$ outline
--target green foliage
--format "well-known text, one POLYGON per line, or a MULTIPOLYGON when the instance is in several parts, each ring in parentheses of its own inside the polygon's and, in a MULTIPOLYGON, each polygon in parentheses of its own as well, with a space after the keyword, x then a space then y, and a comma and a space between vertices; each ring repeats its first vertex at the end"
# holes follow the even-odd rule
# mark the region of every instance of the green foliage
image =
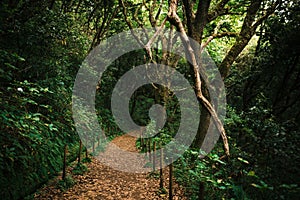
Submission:
POLYGON ((70 153, 76 155, 72 144, 79 140, 74 128, 70 110, 72 83, 80 62, 86 52, 88 38, 80 33, 80 26, 70 14, 61 12, 57 9, 48 9, 46 4, 39 2, 20 1, 11 4, 7 1, 1 1, 0 28, 1 41, 0 46, 0 99, 1 103, 0 116, 0 163, 0 184, 1 190, 0 199, 19 199, 27 194, 31 193, 38 187, 62 169, 63 146, 67 143, 71 146, 70 153))
POLYGON ((297 1, 283 2, 281 6, 277 11, 275 15, 271 16, 263 25, 258 33, 259 37, 257 42, 257 46, 252 46, 248 51, 241 55, 232 69, 231 74, 227 81, 229 96, 229 103, 240 110, 250 109, 258 103, 257 101, 265 100, 265 107, 270 110, 272 114, 282 122, 294 123, 298 123, 300 114, 299 105, 299 80, 300 62, 299 58, 300 46, 300 42, 298 38, 295 34, 300 32, 299 19, 299 3, 297 1))
POLYGON ((69 175, 64 178, 66 179, 63 179, 59 180, 57 184, 57 188, 61 190, 62 191, 64 191, 71 187, 75 185, 75 183, 76 183, 72 177, 72 176, 69 175))
POLYGON ((84 164, 81 163, 79 163, 73 168, 72 173, 76 175, 82 175, 89 170, 87 168, 84 164))
POLYGON ((288 134, 288 128, 275 121, 269 111, 259 105, 247 112, 239 113, 231 107, 228 108, 227 116, 225 124, 230 143, 231 155, 229 160, 225 160, 218 155, 223 155, 222 144, 218 143, 214 150, 203 159, 198 159, 198 150, 189 149, 176 163, 175 174, 177 180, 185 186, 187 194, 193 199, 198 199, 200 184, 205 184, 205 199, 295 199, 299 192, 299 178, 297 170, 298 154, 295 154, 298 148, 299 134, 293 131, 288 134))
POLYGON ((299 92, 296 88, 299 82, 299 42, 298 37, 295 37, 295 33, 299 31, 299 4, 294 1, 283 2, 280 8, 275 15, 271 16, 261 28, 257 48, 251 48, 241 56, 233 67, 230 75, 226 81, 227 86, 228 102, 233 108, 228 109, 226 124, 226 129, 230 137, 230 143, 235 145, 231 150, 237 157, 238 161, 245 164, 236 167, 243 172, 239 177, 238 181, 242 183, 242 187, 250 199, 295 199, 299 198, 299 171, 296 166, 299 166, 299 92))
POLYGON ((43 87, 39 84, 32 83, 25 81, 23 82, 15 82, 9 85, 6 91, 3 91, 4 95, 0 97, 4 109, 0 111, 1 125, 0 144, 2 147, 0 153, 1 166, 0 175, 1 178, 0 183, 2 190, 1 195, 4 199, 9 198, 15 198, 18 193, 23 195, 31 191, 32 187, 24 188, 20 187, 23 184, 31 185, 32 182, 42 183, 62 169, 62 153, 65 142, 74 142, 74 131, 69 113, 69 118, 59 119, 56 115, 60 116, 54 109, 53 105, 47 103, 55 94, 48 87, 43 87), (20 191, 14 188, 23 188, 20 191), (48 101, 45 97, 49 97, 48 101), (13 95, 8 95, 10 93, 13 95))
MULTIPOLYGON (((160 175, 158 171, 151 171, 148 176, 149 178, 153 178, 158 179, 160 178, 160 175)), ((149 164, 149 167, 152 166, 150 162, 149 164)))
POLYGON ((91 158, 90 157, 86 157, 82 159, 82 161, 83 163, 87 163, 91 162, 91 158))
POLYGON ((228 115, 235 117, 234 123, 228 123, 227 126, 231 139, 238 149, 239 154, 248 162, 247 167, 243 167, 247 175, 257 179, 257 182, 249 184, 254 187, 249 189, 249 193, 255 193, 252 191, 258 189, 262 192, 256 192, 255 198, 259 198, 263 197, 269 199, 274 199, 279 196, 287 198, 294 198, 297 192, 297 189, 291 190, 279 188, 281 184, 294 184, 298 182, 297 170, 298 154, 297 155, 299 136, 294 126, 290 127, 285 124, 280 124, 271 113, 270 110, 265 109, 264 104, 260 105, 259 104, 246 112, 237 115, 232 109, 228 115))
POLYGON ((158 195, 161 196, 165 195, 169 192, 164 188, 160 188, 158 192, 158 195))
MULTIPOLYGON (((79 138, 73 125, 71 109, 71 94, 76 72, 85 56, 91 48, 98 44, 106 37, 127 29, 121 12, 115 12, 117 1, 15 1, 2 0, 0 4, 0 142, 0 199, 20 199, 60 171, 62 167, 63 148, 67 143, 69 148, 68 160, 76 158, 79 138)), ((187 188, 187 195, 196 200, 200 185, 204 183, 206 199, 298 199, 299 189, 299 125, 299 60, 299 6, 297 1, 283 1, 279 11, 262 26, 257 48, 250 48, 236 61, 226 82, 230 107, 227 114, 226 125, 231 151, 231 158, 227 161, 220 157, 223 153, 220 143, 206 158, 198 160, 198 149, 190 149, 176 163, 176 179, 187 188)), ((161 86, 146 85, 136 90, 131 99, 129 107, 131 116, 136 123, 143 126, 150 123, 150 129, 146 130, 148 135, 153 135, 156 124, 150 121, 148 112, 152 105, 159 103, 165 106, 167 114, 167 120, 164 127, 156 136, 151 138, 151 147, 154 143, 163 145, 169 144, 180 125, 180 107, 172 92, 161 86)), ((127 53, 116 60, 103 74, 96 96, 96 108, 99 122, 109 140, 122 134, 111 113, 110 104, 112 90, 120 77, 129 70, 144 63, 146 55, 142 50, 127 53)), ((225 8, 234 14, 220 16, 207 25, 203 36, 205 41, 215 32, 239 32, 249 1, 240 1, 230 0, 225 8)), ((153 5, 156 12, 160 7, 149 0, 143 5, 137 0, 125 2, 133 26, 150 25, 148 9, 153 5)), ((211 41, 207 47, 208 51, 218 65, 236 39, 229 37, 222 37, 211 41)), ((193 78, 188 65, 180 59, 176 67, 193 85, 193 78)), ((60 189, 65 190, 74 184, 72 177, 68 177, 57 184, 60 189)), ((73 173, 82 175, 86 170, 86 166, 80 163, 74 168, 73 173)), ((164 19, 169 4, 165 3, 161 8, 162 12, 157 19, 164 19)), ((159 62, 162 52, 155 50, 152 57, 159 62)), ((183 4, 179 1, 178 15, 183 18, 183 4)), ((97 146, 95 151, 102 151, 104 146, 97 146)), ((212 9, 220 1, 212 1, 212 9)), ((84 158, 81 162, 88 162, 91 158, 84 158)), ((93 142, 100 142, 96 135, 93 142)), ((199 5, 195 2, 194 9, 199 5)))
POLYGON ((204 183, 207 191, 205 194, 206 199, 220 199, 229 197, 229 193, 233 186, 232 181, 226 177, 227 173, 224 169, 226 168, 226 163, 219 159, 218 155, 213 153, 209 154, 205 159, 201 160, 197 160, 198 152, 194 150, 190 150, 185 153, 183 157, 176 162, 175 175, 178 181, 184 185, 187 191, 188 196, 192 199, 198 199, 200 183, 204 183))

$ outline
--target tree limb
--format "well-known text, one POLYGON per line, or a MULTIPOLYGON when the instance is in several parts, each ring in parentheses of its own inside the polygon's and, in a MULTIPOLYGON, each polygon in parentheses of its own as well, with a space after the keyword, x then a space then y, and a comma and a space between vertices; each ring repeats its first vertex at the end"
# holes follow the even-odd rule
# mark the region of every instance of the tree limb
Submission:
POLYGON ((156 22, 157 21, 160 15, 162 7, 164 3, 164 0, 162 0, 160 4, 159 8, 155 17, 156 22))
POLYGON ((201 44, 201 52, 203 51, 212 40, 216 38, 229 37, 234 37, 238 36, 238 33, 234 32, 224 32, 220 33, 214 34, 210 36, 209 36, 205 43, 203 44, 201 44))
POLYGON ((231 48, 223 60, 219 68, 223 79, 227 77, 229 73, 229 70, 234 61, 237 57, 242 51, 251 39, 255 33, 256 30, 258 26, 274 12, 278 5, 280 5, 281 0, 277 0, 267 11, 264 15, 256 20, 255 21, 256 16, 261 4, 262 0, 252 0, 247 12, 242 28, 238 37, 235 43, 231 48))
POLYGON ((230 10, 229 8, 225 9, 224 9, 226 4, 231 0, 223 0, 221 1, 217 4, 217 5, 214 10, 208 13, 208 20, 207 18, 208 22, 209 22, 217 18, 217 17, 226 13, 230 10))
POLYGON ((204 29, 207 23, 207 19, 208 11, 210 6, 211 0, 202 0, 200 1, 199 1, 197 10, 195 19, 193 23, 193 30, 194 28, 192 35, 191 35, 193 39, 194 39, 199 43, 201 44, 202 42, 202 38, 204 29))
POLYGON ((221 75, 223 79, 228 76, 229 72, 229 70, 232 64, 237 57, 242 51, 248 43, 254 34, 256 29, 253 30, 252 25, 255 21, 255 17, 260 7, 261 1, 253 0, 252 0, 243 23, 242 28, 237 38, 235 43, 231 48, 223 60, 219 68, 221 75))
POLYGON ((143 43, 136 34, 135 35, 134 29, 130 21, 128 20, 127 15, 127 10, 123 0, 119 0, 119 4, 123 9, 122 8, 124 19, 125 17, 125 21, 129 28, 131 32, 131 33, 139 44, 139 45, 143 47, 144 45, 143 43))
POLYGON ((261 24, 262 24, 263 21, 267 19, 270 15, 274 13, 277 7, 281 4, 281 0, 277 0, 271 7, 267 9, 266 13, 262 16, 255 22, 253 26, 255 29, 261 24))
POLYGON ((149 56, 150 60, 153 60, 152 55, 151 49, 151 45, 152 45, 154 41, 158 36, 161 32, 167 20, 167 18, 165 18, 161 25, 157 30, 150 40, 148 42, 144 47, 149 56))
POLYGON ((183 42, 184 42, 191 60, 196 82, 195 87, 196 85, 196 94, 198 99, 210 113, 217 128, 220 133, 223 140, 224 147, 225 153, 228 157, 230 154, 228 141, 225 130, 222 123, 218 117, 216 112, 212 105, 211 104, 205 97, 202 93, 201 84, 200 74, 199 71, 200 67, 198 65, 195 55, 195 53, 192 47, 188 36, 187 35, 183 25, 180 18, 179 17, 176 12, 177 10, 177 0, 170 0, 170 4, 168 14, 168 18, 169 22, 175 26, 181 34, 181 38, 183 42))

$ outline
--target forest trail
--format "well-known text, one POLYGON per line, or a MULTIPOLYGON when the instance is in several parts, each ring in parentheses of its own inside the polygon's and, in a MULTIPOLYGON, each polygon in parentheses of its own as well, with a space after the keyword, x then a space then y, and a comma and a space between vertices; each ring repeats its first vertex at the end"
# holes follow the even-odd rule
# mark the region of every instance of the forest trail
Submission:
MULTIPOLYGON (((168 194, 160 195, 159 192, 159 178, 150 177, 150 173, 129 173, 115 170, 101 163, 98 159, 92 158, 92 162, 86 164, 89 170, 83 175, 71 175, 76 182, 74 186, 63 192, 57 189, 56 182, 62 178, 59 177, 37 192, 34 199, 52 199, 57 200, 66 199, 79 200, 83 199, 116 200, 136 200, 143 199, 150 200, 159 199, 161 200, 168 199, 168 194)), ((112 143, 125 150, 133 152, 137 152, 136 145, 136 138, 127 134, 115 138, 112 143)), ((189 198, 184 197, 184 191, 179 185, 174 182, 173 191, 173 200, 181 199, 184 200, 189 198)), ((164 168, 164 187, 168 192, 169 174, 169 168, 164 168)), ((117 157, 117 155, 112 155, 108 146, 103 153, 108 153, 112 156, 117 157)), ((133 159, 132 162, 136 162, 136 158, 125 158, 128 159, 133 159)), ((71 167, 67 168, 70 174, 71 167)), ((144 163, 136 163, 139 165, 144 163)))

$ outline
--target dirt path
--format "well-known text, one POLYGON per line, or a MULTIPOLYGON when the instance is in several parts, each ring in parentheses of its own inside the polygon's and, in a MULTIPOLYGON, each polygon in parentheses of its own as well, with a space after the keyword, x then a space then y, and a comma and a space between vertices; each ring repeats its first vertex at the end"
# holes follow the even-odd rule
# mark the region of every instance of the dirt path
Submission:
MULTIPOLYGON (((118 171, 104 165, 97 159, 93 158, 91 163, 86 164, 89 170, 83 176, 77 175, 73 175, 73 179, 77 182, 74 186, 63 192, 56 188, 56 182, 61 178, 59 178, 40 190, 35 196, 35 199, 53 199, 57 200, 66 199, 87 199, 116 200, 121 199, 132 200, 147 199, 145 200, 162 199, 168 199, 168 194, 164 195, 159 195, 159 179, 157 178, 150 177, 148 173, 133 173, 118 171)), ((136 138, 128 135, 124 135, 114 139, 112 142, 120 148, 132 152, 137 152, 135 146, 136 138)), ((183 193, 183 189, 181 188, 175 183, 173 188, 174 200, 179 199, 187 199, 183 193)), ((164 185, 168 192, 168 171, 167 167, 164 171, 164 185)), ((113 155, 108 146, 104 153, 111 155, 111 158, 117 157, 117 155, 113 155)), ((143 165, 146 163, 133 163, 138 159, 134 158, 125 158, 128 159, 132 159, 132 163, 138 165, 143 165)))

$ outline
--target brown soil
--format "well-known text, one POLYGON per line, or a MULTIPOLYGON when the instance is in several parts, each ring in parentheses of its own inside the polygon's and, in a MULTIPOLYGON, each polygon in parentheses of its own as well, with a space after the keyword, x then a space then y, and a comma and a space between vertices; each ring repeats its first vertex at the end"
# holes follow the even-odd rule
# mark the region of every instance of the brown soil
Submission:
MULTIPOLYGON (((56 200, 67 199, 73 199, 71 200, 81 199, 118 200, 118 199, 135 200, 144 199, 148 200, 159 199, 168 199, 168 194, 160 195, 159 192, 159 178, 155 178, 149 175, 151 173, 133 173, 125 172, 113 169, 103 164, 98 159, 92 158, 92 162, 87 164, 88 170, 83 176, 79 175, 72 175, 72 176, 76 183, 74 186, 63 192, 57 188, 57 183, 61 178, 59 177, 54 180, 49 182, 50 183, 35 194, 35 199, 52 199, 56 200)), ((116 145, 120 148, 127 151, 134 152, 138 151, 135 147, 136 138, 128 135, 124 135, 114 139, 112 143, 116 145)), ((184 191, 178 184, 174 183, 173 190, 174 200, 179 199, 185 200, 184 191)), ((168 191, 169 175, 169 168, 164 168, 164 184, 166 191, 168 191)), ((131 159, 132 166, 129 167, 144 165, 140 158, 129 157, 125 159, 131 159), (135 162, 139 161, 139 163, 135 162)), ((103 153, 111 155, 111 160, 119 156, 114 154, 114 152, 110 152, 110 148, 109 145, 103 153)), ((71 167, 68 167, 68 173, 71 174, 71 167)))

